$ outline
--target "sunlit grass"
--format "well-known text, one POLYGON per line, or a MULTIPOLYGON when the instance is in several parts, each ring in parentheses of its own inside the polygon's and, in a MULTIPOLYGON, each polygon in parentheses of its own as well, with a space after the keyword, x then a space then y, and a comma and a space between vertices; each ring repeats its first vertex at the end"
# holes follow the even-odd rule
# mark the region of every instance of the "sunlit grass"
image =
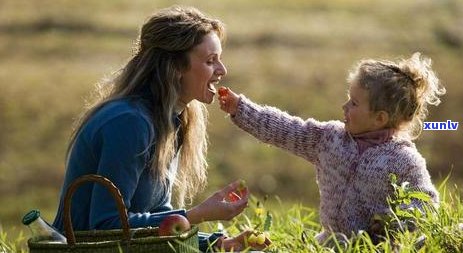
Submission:
MULTIPOLYGON (((206 1, 180 0, 175 3, 193 5, 225 22, 229 35, 222 55, 229 72, 222 83, 258 102, 276 106, 303 118, 313 117, 321 120, 338 119, 342 116, 340 108, 345 98, 345 78, 348 70, 356 60, 369 57, 392 58, 409 55, 415 51, 421 51, 433 59, 435 68, 448 91, 441 106, 431 109, 430 121, 459 120, 463 101, 462 76, 459 70, 463 68, 462 52, 463 44, 463 3, 457 0, 439 1, 426 0, 420 1, 385 0, 381 1, 349 0, 326 1, 322 0, 256 1, 240 0, 206 1)), ((137 32, 145 17, 155 10, 175 4, 168 0, 58 1, 2 0, 0 7, 0 203, 7 203, 0 210, 0 218, 5 232, 15 237, 20 226, 18 217, 30 209, 39 207, 47 218, 53 219, 64 172, 64 156, 73 120, 82 109, 84 99, 101 78, 120 67, 130 55, 137 32)), ((316 208, 319 200, 314 168, 302 159, 258 142, 232 125, 214 103, 208 107, 210 112, 209 188, 195 200, 200 201, 209 194, 237 178, 245 178, 255 196, 278 196, 286 203, 302 202, 293 206, 299 212, 308 213, 307 208, 316 208)), ((434 182, 438 182, 453 168, 452 184, 461 182, 463 174, 460 170, 463 130, 452 132, 427 132, 418 140, 417 147, 425 157, 434 182)), ((279 212, 279 203, 266 203, 272 211, 279 212)), ((275 223, 279 222, 285 215, 276 213, 275 223)), ((310 228, 315 231, 317 227, 312 224, 310 228)))
POLYGON ((271 212, 274 221, 269 231, 270 237, 273 243, 265 252, 375 252, 461 252, 463 248, 463 208, 459 194, 455 194, 455 189, 449 192, 444 181, 439 188, 443 200, 437 210, 427 209, 425 213, 418 216, 413 216, 418 229, 413 232, 402 230, 391 232, 384 241, 378 244, 374 244, 368 234, 364 232, 359 233, 346 242, 336 240, 328 246, 319 244, 315 238, 321 227, 318 221, 318 212, 314 209, 297 204, 287 207, 281 206, 275 209, 268 209, 258 200, 254 198, 248 210, 243 214, 226 225, 225 231, 235 235, 245 228, 255 228, 262 230, 266 212, 271 212), (259 215, 255 211, 259 209, 259 215))
MULTIPOLYGON (((316 252, 398 252, 447 252, 461 252, 463 248, 463 208, 460 195, 455 193, 455 189, 448 190, 446 184, 441 184, 440 191, 442 201, 439 208, 435 210, 428 210, 425 214, 415 218, 418 229, 414 232, 402 231, 391 233, 384 242, 374 245, 367 234, 361 232, 345 243, 336 241, 328 246, 319 244, 315 238, 316 234, 320 232, 321 228, 318 219, 318 210, 299 204, 295 204, 286 206, 276 198, 270 203, 264 199, 252 198, 249 206, 243 214, 228 222, 209 222, 201 225, 200 230, 211 232, 220 230, 231 235, 235 235, 248 228, 260 231, 266 230, 273 243, 265 252, 299 252, 303 253, 316 252), (271 224, 266 224, 269 213, 271 217, 271 224)), ((0 230, 0 251, 12 253, 27 251, 26 241, 30 235, 26 229, 26 234, 21 232, 13 237, 0 230)))

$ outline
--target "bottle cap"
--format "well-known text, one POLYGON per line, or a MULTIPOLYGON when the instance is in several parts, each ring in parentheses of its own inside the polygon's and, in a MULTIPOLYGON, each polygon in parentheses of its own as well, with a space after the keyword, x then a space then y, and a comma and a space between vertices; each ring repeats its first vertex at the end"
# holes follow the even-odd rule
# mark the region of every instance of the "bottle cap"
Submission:
POLYGON ((22 221, 24 225, 28 225, 34 221, 38 218, 40 217, 40 211, 35 209, 36 210, 32 210, 29 212, 24 216, 22 221))

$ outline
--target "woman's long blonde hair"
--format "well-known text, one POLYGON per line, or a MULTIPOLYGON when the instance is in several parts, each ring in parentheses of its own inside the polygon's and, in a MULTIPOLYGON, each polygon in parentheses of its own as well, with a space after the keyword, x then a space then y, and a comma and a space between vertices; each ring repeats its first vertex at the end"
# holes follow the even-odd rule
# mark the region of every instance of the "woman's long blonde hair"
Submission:
MULTIPOLYGON (((135 49, 135 53, 125 66, 115 73, 111 79, 102 81, 98 84, 95 93, 96 97, 95 101, 87 105, 87 109, 76 122, 76 126, 73 131, 67 154, 69 155, 77 135, 82 127, 97 110, 107 103, 120 98, 141 96, 150 102, 151 115, 155 130, 154 152, 152 155, 151 170, 154 177, 161 182, 166 183, 169 165, 176 153, 176 141, 177 135, 172 118, 179 98, 181 73, 190 67, 188 53, 196 46, 202 42, 204 36, 213 31, 223 40, 225 31, 222 23, 218 20, 207 17, 197 9, 190 7, 173 6, 169 8, 158 11, 148 19, 142 27, 135 49)), ((207 150, 207 139, 206 126, 208 117, 205 105, 193 99, 180 115, 182 136, 178 174, 174 183, 175 198, 177 203, 181 208, 187 200, 190 204, 193 198, 199 191, 203 190, 207 180, 207 163, 205 158, 207 150)))

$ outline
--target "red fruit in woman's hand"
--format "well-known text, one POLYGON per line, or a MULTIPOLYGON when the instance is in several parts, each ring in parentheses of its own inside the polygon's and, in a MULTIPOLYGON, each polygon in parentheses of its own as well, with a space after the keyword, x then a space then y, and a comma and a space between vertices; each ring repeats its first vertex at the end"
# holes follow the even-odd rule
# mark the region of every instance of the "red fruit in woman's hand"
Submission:
POLYGON ((231 202, 235 202, 241 199, 241 198, 238 194, 234 192, 230 192, 228 195, 229 201, 231 202))
POLYGON ((228 94, 228 89, 225 87, 220 87, 218 90, 219 97, 220 96, 222 97, 225 96, 228 94))

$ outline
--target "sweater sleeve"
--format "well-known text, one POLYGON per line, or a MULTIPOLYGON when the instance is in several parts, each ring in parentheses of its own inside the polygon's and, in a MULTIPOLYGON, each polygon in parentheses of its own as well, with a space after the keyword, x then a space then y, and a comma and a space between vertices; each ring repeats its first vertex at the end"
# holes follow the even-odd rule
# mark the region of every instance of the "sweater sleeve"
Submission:
POLYGON ((412 150, 402 158, 400 163, 403 167, 401 168, 401 172, 398 177, 399 183, 408 182, 409 188, 413 190, 422 192, 427 194, 431 198, 429 203, 425 203, 421 200, 417 199, 413 199, 411 205, 407 207, 414 207, 419 209, 423 211, 423 205, 428 204, 439 205, 439 196, 438 192, 432 182, 429 173, 427 169, 425 160, 418 152, 415 148, 408 148, 412 150))
POLYGON ((316 162, 318 158, 318 145, 323 134, 324 124, 313 119, 304 120, 298 117, 292 116, 274 107, 257 105, 242 95, 241 94, 236 114, 231 120, 239 127, 261 141, 278 147, 286 150, 294 154, 302 157, 311 162, 316 162))
MULTIPOLYGON (((147 151, 150 143, 150 131, 148 123, 140 116, 135 114, 127 113, 119 116, 106 123, 100 130, 99 136, 101 144, 101 154, 98 166, 98 174, 106 177, 114 183, 121 193, 127 210, 130 210, 132 200, 141 174, 145 166, 149 159, 149 155, 147 151)), ((91 229, 105 229, 120 228, 121 224, 116 205, 107 189, 100 185, 95 185, 91 194, 91 203, 89 215, 89 221, 91 229)), ((184 209, 152 213, 148 212, 140 213, 128 212, 129 222, 131 227, 157 226, 165 216, 175 213, 187 216, 184 209)))
MULTIPOLYGON (((424 158, 416 152, 416 155, 402 157, 401 162, 402 166, 398 166, 403 173, 398 173, 398 185, 402 185, 402 183, 407 182, 410 190, 426 193, 430 198, 429 202, 413 197, 410 204, 403 204, 398 208, 404 210, 412 208, 421 212, 425 212, 425 207, 437 207, 439 204, 439 196, 437 191, 431 181, 431 179, 426 167, 424 158)), ((402 218, 399 220, 393 220, 389 226, 389 230, 394 230, 405 229, 410 231, 414 231, 417 229, 416 220, 408 218, 402 218)))

